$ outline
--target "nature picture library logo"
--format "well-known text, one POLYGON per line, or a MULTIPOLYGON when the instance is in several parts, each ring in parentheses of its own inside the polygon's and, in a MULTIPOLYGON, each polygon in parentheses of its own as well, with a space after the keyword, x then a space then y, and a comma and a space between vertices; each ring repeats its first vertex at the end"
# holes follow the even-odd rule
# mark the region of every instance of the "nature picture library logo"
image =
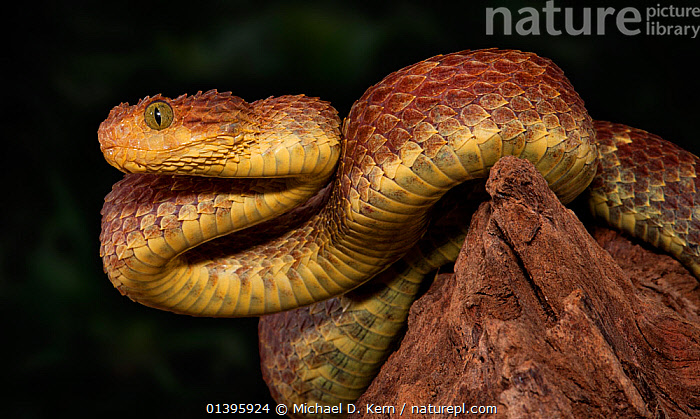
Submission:
POLYGON ((607 30, 615 30, 624 35, 631 36, 641 35, 656 36, 681 36, 695 39, 700 33, 700 6, 677 6, 669 4, 663 4, 642 8, 631 6, 617 9, 613 7, 557 7, 553 0, 548 0, 540 10, 534 7, 524 7, 514 11, 506 7, 486 8, 486 34, 491 35, 501 30, 504 35, 539 35, 543 33, 550 35, 605 35, 607 30))

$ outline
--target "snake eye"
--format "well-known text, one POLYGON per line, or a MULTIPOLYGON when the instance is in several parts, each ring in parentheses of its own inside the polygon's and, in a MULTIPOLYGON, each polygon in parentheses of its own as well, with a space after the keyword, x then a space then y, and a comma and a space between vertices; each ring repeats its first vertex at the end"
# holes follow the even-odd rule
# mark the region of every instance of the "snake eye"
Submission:
POLYGON ((146 124, 151 128, 157 130, 161 130, 170 126, 173 120, 174 116, 172 107, 164 101, 154 101, 147 106, 145 110, 144 117, 146 124))

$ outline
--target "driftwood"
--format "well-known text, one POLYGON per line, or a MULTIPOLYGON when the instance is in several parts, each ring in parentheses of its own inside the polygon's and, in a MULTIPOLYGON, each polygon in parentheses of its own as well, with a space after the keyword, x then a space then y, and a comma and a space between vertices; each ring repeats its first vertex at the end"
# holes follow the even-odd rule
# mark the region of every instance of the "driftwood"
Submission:
POLYGON ((594 240, 573 212, 562 206, 530 163, 514 158, 505 158, 494 167, 486 187, 493 200, 482 205, 472 219, 470 232, 455 267, 455 274, 438 276, 429 291, 411 309, 408 331, 399 349, 391 356, 369 389, 357 402, 357 417, 452 417, 462 409, 485 412, 485 406, 495 406, 497 413, 483 413, 483 417, 700 417, 700 292, 697 281, 676 261, 603 228, 593 229, 594 240))

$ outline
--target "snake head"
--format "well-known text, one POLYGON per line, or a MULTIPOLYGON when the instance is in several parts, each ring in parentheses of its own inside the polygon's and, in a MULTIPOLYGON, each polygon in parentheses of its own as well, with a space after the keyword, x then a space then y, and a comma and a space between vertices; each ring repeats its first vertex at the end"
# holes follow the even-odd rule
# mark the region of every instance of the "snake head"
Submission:
POLYGON ((228 92, 222 93, 212 90, 205 93, 198 92, 194 95, 182 95, 174 99, 158 95, 142 99, 134 106, 124 103, 113 108, 106 120, 102 122, 98 130, 100 147, 108 163, 122 171, 132 173, 161 173, 212 176, 219 175, 229 161, 235 161, 251 153, 250 148, 255 146, 254 138, 256 122, 250 104, 228 92))
POLYGON ((184 95, 171 99, 158 95, 142 99, 134 106, 124 103, 112 109, 108 117, 99 127, 98 136, 105 159, 119 170, 130 173, 151 173, 221 177, 289 177, 301 175, 327 175, 332 172, 340 152, 340 122, 336 111, 329 103, 302 95, 273 97, 249 103, 228 93, 220 93, 213 90, 189 96, 184 95))

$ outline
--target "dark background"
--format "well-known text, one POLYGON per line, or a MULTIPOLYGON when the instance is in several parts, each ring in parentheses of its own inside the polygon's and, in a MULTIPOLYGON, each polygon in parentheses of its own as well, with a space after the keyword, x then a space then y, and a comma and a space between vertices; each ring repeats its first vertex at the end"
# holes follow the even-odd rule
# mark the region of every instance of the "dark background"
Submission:
MULTIPOLYGON (((159 92, 170 96, 210 89, 229 90, 249 101, 274 95, 303 93, 331 101, 343 116, 364 90, 392 71, 435 54, 497 46, 533 51, 557 61, 577 88, 594 118, 613 120, 651 131, 700 153, 697 137, 700 85, 697 77, 700 40, 677 36, 624 36, 610 23, 604 36, 503 36, 500 19, 494 36, 485 36, 485 7, 507 6, 517 21, 522 6, 544 7, 544 1, 463 2, 457 4, 402 2, 337 3, 327 2, 201 2, 155 1, 136 3, 92 2, 90 6, 20 2, 5 8, 4 65, 6 69, 3 112, 5 160, 0 257, 3 356, 2 375, 9 388, 2 391, 1 417, 44 417, 57 413, 84 413, 105 417, 134 413, 186 418, 204 413, 206 403, 271 402, 259 372, 256 337, 257 319, 208 319, 179 316, 140 306, 119 295, 102 272, 98 238, 102 198, 122 175, 102 161, 95 130, 113 106, 159 92)), ((612 1, 584 3, 586 7, 644 7, 664 2, 612 1)), ((573 7, 580 19, 583 4, 557 0, 557 7, 573 7)), ((563 29, 562 13, 554 23, 563 29)), ((700 25, 698 18, 683 21, 700 25)), ((694 3, 674 1, 675 6, 694 3)))

